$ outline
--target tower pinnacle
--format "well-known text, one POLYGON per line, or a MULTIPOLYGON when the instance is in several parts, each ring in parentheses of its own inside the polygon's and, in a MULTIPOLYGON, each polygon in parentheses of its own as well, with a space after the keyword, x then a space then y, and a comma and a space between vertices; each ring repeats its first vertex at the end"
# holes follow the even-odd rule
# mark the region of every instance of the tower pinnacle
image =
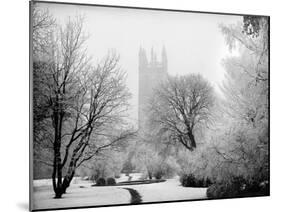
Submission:
POLYGON ((162 61, 161 61, 165 72, 167 72, 167 69, 168 63, 166 50, 164 45, 162 48, 162 61))

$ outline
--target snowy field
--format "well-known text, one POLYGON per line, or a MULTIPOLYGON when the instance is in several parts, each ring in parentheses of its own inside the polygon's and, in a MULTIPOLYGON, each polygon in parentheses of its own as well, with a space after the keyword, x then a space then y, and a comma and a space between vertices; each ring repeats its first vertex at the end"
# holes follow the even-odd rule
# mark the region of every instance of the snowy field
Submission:
MULTIPOLYGON (((170 179, 164 182, 148 184, 138 185, 111 186, 99 187, 90 187, 93 183, 90 181, 81 180, 80 178, 75 178, 62 199, 53 199, 54 195, 51 184, 51 180, 34 180, 34 209, 57 208, 87 206, 94 206, 116 204, 130 204, 131 197, 130 193, 123 188, 131 188, 136 190, 142 197, 142 202, 149 202, 168 201, 179 200, 202 199, 206 199, 206 188, 189 188, 181 186, 178 178, 170 179)), ((127 176, 123 175, 116 181, 119 182, 128 180, 127 176)), ((138 180, 141 174, 131 174, 133 180, 138 180)))

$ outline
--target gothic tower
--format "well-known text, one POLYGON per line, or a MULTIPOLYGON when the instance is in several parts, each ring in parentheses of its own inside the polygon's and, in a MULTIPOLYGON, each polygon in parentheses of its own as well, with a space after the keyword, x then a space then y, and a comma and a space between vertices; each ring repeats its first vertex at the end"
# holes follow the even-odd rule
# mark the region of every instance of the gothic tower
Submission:
POLYGON ((138 121, 139 129, 145 127, 147 118, 147 106, 153 93, 153 89, 162 81, 166 78, 167 74, 168 66, 167 56, 165 48, 163 46, 161 56, 161 61, 157 61, 157 56, 153 48, 151 48, 150 61, 148 61, 146 51, 142 48, 139 49, 139 85, 138 108, 138 121))

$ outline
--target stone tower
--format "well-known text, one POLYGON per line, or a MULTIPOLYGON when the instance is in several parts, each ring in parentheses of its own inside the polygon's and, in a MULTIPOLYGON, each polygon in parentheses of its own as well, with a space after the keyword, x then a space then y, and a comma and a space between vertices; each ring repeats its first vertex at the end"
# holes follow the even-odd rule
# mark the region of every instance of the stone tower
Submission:
POLYGON ((139 53, 139 86, 138 107, 138 121, 139 129, 144 128, 146 124, 147 114, 147 106, 153 93, 153 89, 162 81, 166 78, 167 74, 167 66, 168 64, 166 51, 164 46, 162 49, 161 58, 160 62, 157 60, 157 56, 152 47, 150 55, 150 59, 149 61, 146 52, 143 48, 140 48, 139 53))

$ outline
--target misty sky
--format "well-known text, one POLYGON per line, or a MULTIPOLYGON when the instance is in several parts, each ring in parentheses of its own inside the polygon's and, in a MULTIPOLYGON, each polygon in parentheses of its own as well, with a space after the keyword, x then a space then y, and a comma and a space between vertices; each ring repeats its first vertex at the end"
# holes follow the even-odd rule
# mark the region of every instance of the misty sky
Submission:
POLYGON ((209 14, 189 13, 159 11, 128 9, 97 7, 51 4, 46 4, 40 3, 40 8, 48 8, 50 13, 56 18, 59 23, 63 23, 69 16, 81 15, 85 16, 85 32, 91 34, 87 44, 88 53, 93 56, 94 63, 100 60, 113 48, 120 56, 120 65, 124 71, 128 72, 128 86, 133 96, 131 103, 132 107, 130 111, 130 116, 132 120, 137 120, 138 84, 138 53, 140 46, 146 49, 149 58, 151 46, 158 54, 160 60, 162 45, 166 48, 168 60, 168 73, 172 75, 181 75, 191 73, 199 73, 209 80, 218 93, 219 91, 218 86, 224 78, 224 70, 221 63, 222 59, 230 55, 223 36, 218 26, 220 23, 227 24, 234 24, 242 20, 242 16, 218 15, 209 14))

